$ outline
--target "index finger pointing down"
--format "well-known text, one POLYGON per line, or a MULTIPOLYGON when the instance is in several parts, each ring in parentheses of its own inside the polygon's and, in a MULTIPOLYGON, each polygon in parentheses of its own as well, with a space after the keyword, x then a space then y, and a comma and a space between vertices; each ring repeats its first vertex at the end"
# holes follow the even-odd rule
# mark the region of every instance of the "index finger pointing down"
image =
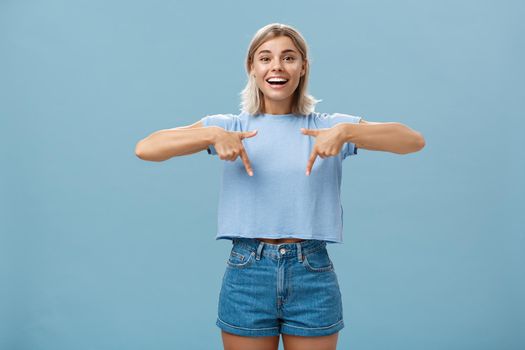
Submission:
POLYGON ((310 173, 314 163, 317 156, 317 153, 314 149, 311 154, 307 164, 306 175, 310 175, 310 173))
POLYGON ((247 173, 251 176, 253 176, 253 172, 251 166, 251 165, 246 152, 245 149, 242 149, 241 154, 242 155, 240 155, 246 169, 247 173))

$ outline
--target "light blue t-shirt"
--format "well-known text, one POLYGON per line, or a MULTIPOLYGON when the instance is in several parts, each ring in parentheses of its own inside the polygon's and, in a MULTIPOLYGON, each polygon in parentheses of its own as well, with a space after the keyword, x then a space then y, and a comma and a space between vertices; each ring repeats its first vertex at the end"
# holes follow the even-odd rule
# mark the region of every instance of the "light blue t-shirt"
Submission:
MULTIPOLYGON (((260 238, 288 238, 324 240, 330 243, 342 243, 343 221, 343 211, 340 195, 342 172, 342 161, 348 156, 358 154, 354 143, 346 142, 338 156, 322 158, 318 155, 309 176, 304 174, 316 137, 302 134, 300 128, 314 129, 329 128, 339 123, 359 123, 361 117, 338 113, 331 114, 314 112, 308 115, 274 115, 268 114, 252 115, 242 111, 239 115, 227 114, 208 115, 202 118, 203 126, 218 126, 228 131, 249 131, 258 130, 256 135, 242 140, 253 170, 254 176, 248 175, 240 156, 234 161, 224 161, 219 198, 217 239, 231 239, 235 237, 260 238)), ((217 155, 214 145, 210 145, 207 151, 211 155, 217 155)))

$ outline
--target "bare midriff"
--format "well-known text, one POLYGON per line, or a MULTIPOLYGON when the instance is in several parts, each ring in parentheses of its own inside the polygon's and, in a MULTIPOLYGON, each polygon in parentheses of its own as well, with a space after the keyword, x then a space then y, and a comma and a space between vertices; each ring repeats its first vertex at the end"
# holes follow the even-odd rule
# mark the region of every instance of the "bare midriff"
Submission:
POLYGON ((291 243, 295 243, 303 241, 302 239, 284 238, 286 239, 275 239, 261 238, 257 238, 257 240, 272 244, 291 243))

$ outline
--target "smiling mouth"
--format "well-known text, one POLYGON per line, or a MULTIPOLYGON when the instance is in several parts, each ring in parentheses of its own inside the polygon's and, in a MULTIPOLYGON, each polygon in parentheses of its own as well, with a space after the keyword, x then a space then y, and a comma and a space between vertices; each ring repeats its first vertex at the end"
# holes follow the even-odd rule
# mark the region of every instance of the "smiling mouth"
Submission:
POLYGON ((269 86, 270 88, 275 89, 283 89, 289 81, 290 80, 273 80, 270 79, 266 80, 266 82, 269 86))
POLYGON ((286 84, 289 80, 287 79, 273 79, 271 78, 266 80, 267 83, 273 86, 281 86, 286 84))

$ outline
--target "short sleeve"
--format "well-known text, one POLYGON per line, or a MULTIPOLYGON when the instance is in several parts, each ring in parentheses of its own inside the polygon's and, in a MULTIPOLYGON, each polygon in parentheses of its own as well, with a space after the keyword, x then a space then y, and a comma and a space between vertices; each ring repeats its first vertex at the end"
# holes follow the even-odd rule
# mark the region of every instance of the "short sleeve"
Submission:
MULTIPOLYGON (((363 117, 346 114, 338 113, 329 114, 325 113, 318 115, 317 121, 321 128, 329 128, 336 125, 340 123, 349 123, 358 124, 363 117)), ((349 156, 357 155, 357 148, 355 144, 351 142, 346 142, 343 146, 341 151, 343 159, 349 156)))
MULTIPOLYGON (((203 127, 216 126, 220 127, 228 131, 235 131, 239 126, 239 122, 238 117, 232 114, 217 114, 215 115, 208 115, 202 118, 201 120, 203 127)), ((209 145, 207 150, 208 154, 213 155, 217 154, 215 149, 213 145, 209 145)))

